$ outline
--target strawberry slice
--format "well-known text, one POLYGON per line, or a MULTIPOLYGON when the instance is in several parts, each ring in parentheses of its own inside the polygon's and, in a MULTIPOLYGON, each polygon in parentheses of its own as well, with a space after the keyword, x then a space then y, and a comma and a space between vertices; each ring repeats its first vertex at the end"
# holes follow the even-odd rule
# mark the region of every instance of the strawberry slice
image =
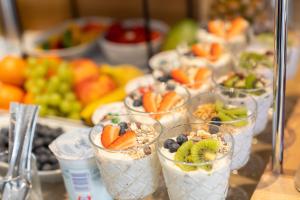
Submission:
POLYGON ((110 145, 109 145, 108 149, 117 150, 122 150, 127 149, 136 145, 137 143, 136 139, 136 135, 135 132, 130 130, 131 131, 126 131, 126 133, 125 134, 121 136, 117 139, 110 145))
POLYGON ((227 37, 230 38, 235 36, 243 32, 244 32, 247 27, 248 24, 246 20, 241 17, 239 17, 235 19, 231 22, 231 25, 227 31, 227 37))
POLYGON ((215 61, 221 56, 222 52, 222 48, 220 44, 216 43, 212 43, 210 49, 210 60, 215 61))
POLYGON ((146 112, 156 112, 157 110, 156 100, 156 96, 154 92, 150 91, 147 91, 143 96, 142 100, 143 102, 143 106, 146 112))
POLYGON ((101 137, 101 142, 103 146, 103 147, 108 148, 108 146, 114 142, 119 136, 120 127, 119 126, 107 125, 105 127, 104 125, 103 131, 101 137))
POLYGON ((148 85, 150 86, 142 86, 138 89, 141 94, 145 94, 146 92, 151 91, 153 90, 152 86, 148 85))
POLYGON ((195 83, 193 87, 194 88, 199 88, 203 83, 207 77, 210 72, 210 70, 208 69, 209 68, 203 67, 198 69, 196 74, 194 78, 195 83))
POLYGON ((199 57, 206 57, 208 56, 208 52, 203 49, 200 45, 196 44, 194 46, 193 44, 191 49, 194 54, 199 57))
POLYGON ((215 20, 208 22, 208 31, 211 33, 216 35, 220 37, 225 37, 225 23, 223 21, 219 20, 215 20))
POLYGON ((181 96, 179 95, 174 91, 169 91, 171 92, 168 92, 164 95, 159 107, 158 111, 167 111, 171 110, 172 107, 176 105, 177 102, 181 100, 181 96))
POLYGON ((189 82, 190 82, 188 77, 182 70, 178 69, 175 69, 171 71, 171 77, 176 81, 182 84, 189 84, 189 82))

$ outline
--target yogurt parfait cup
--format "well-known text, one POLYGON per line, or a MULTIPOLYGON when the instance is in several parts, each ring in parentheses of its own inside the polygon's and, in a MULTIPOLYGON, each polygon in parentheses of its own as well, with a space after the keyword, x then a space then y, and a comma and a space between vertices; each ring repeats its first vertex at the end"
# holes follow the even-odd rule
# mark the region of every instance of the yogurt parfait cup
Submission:
POLYGON ((216 86, 216 91, 218 91, 221 95, 228 96, 233 100, 239 100, 243 98, 238 95, 240 93, 245 93, 251 96, 256 100, 257 106, 257 111, 255 124, 254 131, 254 137, 262 132, 263 132, 266 127, 268 120, 268 112, 272 104, 273 100, 273 76, 267 76, 263 73, 259 73, 256 71, 246 71, 234 70, 229 68, 225 69, 214 71, 213 76, 213 81, 216 86))
POLYGON ((164 132, 158 139, 157 148, 170 200, 209 200, 224 200, 227 194, 229 183, 231 161, 234 141, 230 133, 229 133, 221 127, 205 123, 190 123, 178 125, 164 132))
POLYGON ((193 46, 189 46, 186 44, 182 44, 177 47, 177 51, 179 55, 180 61, 183 65, 208 66, 214 69, 227 66, 232 62, 232 57, 230 53, 221 43, 215 42, 200 42, 202 43, 198 43, 191 45, 193 46))
POLYGON ((238 52, 242 49, 246 47, 248 40, 250 30, 250 26, 248 22, 248 21, 241 17, 238 17, 232 20, 228 21, 226 21, 221 19, 217 19, 209 21, 206 29, 200 29, 198 32, 197 36, 199 41, 202 42, 217 42, 222 44, 227 47, 232 51, 234 52, 238 52))
POLYGON ((233 100, 227 96, 223 96, 219 94, 215 93, 204 93, 199 95, 192 98, 189 108, 189 120, 194 123, 201 122, 205 122, 216 125, 228 130, 232 134, 234 141, 234 148, 232 160, 231 170, 235 170, 239 169, 245 165, 248 161, 250 156, 251 151, 251 147, 254 131, 255 121, 257 109, 256 101, 251 96, 242 93, 238 94, 242 98, 233 100))
POLYGON ((124 200, 135 200, 145 198, 155 192, 159 184, 159 179, 161 170, 154 144, 162 131, 162 126, 157 120, 143 115, 132 115, 118 115, 95 126, 91 131, 89 137, 93 146, 94 152, 102 178, 107 189, 113 199, 124 200))
POLYGON ((162 67, 158 67, 154 68, 152 73, 154 80, 158 83, 169 85, 179 85, 183 87, 187 88, 191 95, 193 96, 202 92, 206 92, 210 90, 212 86, 211 76, 212 72, 211 68, 207 67, 205 63, 201 65, 188 63, 179 66, 173 65, 166 65, 162 67))
POLYGON ((162 84, 156 84, 147 90, 141 90, 139 89, 134 91, 129 95, 125 99, 124 103, 128 113, 145 115, 158 120, 162 124, 164 128, 168 128, 172 127, 178 123, 187 122, 187 105, 190 99, 190 95, 187 89, 178 85, 171 85, 173 86, 162 84))

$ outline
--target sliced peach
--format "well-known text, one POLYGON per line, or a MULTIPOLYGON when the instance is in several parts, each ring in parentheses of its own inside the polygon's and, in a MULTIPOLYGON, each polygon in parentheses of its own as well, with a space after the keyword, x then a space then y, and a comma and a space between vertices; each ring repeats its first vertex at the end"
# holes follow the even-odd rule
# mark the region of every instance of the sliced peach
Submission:
POLYGON ((212 43, 210 49, 210 57, 209 59, 213 61, 214 61, 218 60, 222 53, 222 46, 218 43, 212 43))
POLYGON ((248 24, 246 20, 241 17, 239 17, 232 20, 231 25, 227 31, 227 37, 230 38, 240 34, 246 30, 248 24))
POLYGON ((195 83, 193 86, 193 88, 197 88, 201 87, 203 83, 206 79, 208 75, 210 72, 210 70, 209 69, 205 67, 202 67, 198 69, 194 79, 195 83))
POLYGON ((206 57, 208 56, 208 52, 203 49, 199 44, 195 44, 194 46, 193 44, 191 49, 194 54, 199 57, 206 57))
POLYGON ((143 96, 143 106, 146 112, 157 112, 156 97, 155 93, 151 91, 146 92, 143 96))
POLYGON ((175 69, 171 71, 171 76, 175 81, 180 83, 183 84, 189 84, 190 81, 189 80, 188 76, 180 69, 175 69))
POLYGON ((208 22, 208 31, 211 33, 216 35, 220 37, 225 37, 226 33, 225 32, 225 23, 223 21, 219 20, 215 20, 208 22))

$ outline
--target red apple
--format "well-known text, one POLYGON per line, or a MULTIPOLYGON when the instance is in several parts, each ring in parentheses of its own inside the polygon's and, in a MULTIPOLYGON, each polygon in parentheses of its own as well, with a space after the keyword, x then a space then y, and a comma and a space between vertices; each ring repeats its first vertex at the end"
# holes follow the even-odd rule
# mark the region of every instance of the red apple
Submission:
POLYGON ((81 82, 92 77, 98 78, 100 76, 99 73, 99 69, 96 63, 95 64, 92 60, 86 59, 79 59, 72 61, 71 64, 74 76, 74 84, 76 85, 81 82))
POLYGON ((98 77, 91 77, 88 79, 86 79, 79 83, 75 86, 75 91, 78 98, 81 102, 82 104, 86 105, 91 102, 96 100, 115 89, 117 86, 113 79, 110 76, 106 75, 102 75, 98 77))

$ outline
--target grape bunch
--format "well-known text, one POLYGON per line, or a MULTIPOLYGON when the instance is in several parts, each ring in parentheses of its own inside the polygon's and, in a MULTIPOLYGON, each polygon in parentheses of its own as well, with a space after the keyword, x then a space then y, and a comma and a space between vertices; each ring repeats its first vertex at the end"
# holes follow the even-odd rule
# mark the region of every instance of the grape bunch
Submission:
POLYGON ((58 116, 65 117, 73 119, 80 119, 81 104, 77 99, 73 91, 73 76, 72 71, 68 63, 64 62, 55 59, 39 58, 41 59, 33 58, 28 58, 27 63, 26 77, 25 87, 26 91, 33 95, 33 103, 40 105, 40 116, 58 116))

